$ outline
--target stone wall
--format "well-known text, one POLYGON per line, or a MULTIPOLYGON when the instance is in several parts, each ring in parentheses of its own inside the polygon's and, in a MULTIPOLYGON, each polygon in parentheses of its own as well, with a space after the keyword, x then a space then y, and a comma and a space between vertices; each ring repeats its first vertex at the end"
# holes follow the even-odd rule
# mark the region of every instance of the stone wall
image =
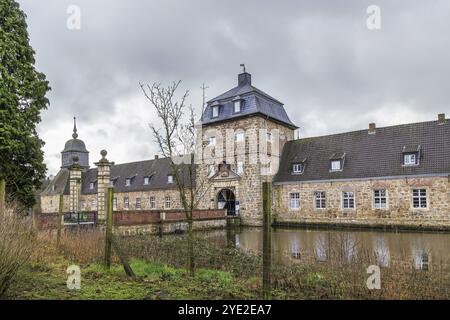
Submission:
POLYGON ((401 225, 413 227, 450 226, 450 179, 446 177, 427 177, 425 178, 403 178, 379 180, 364 180, 324 182, 316 182, 278 185, 274 187, 273 216, 277 223, 303 223, 354 225, 380 226, 401 225), (414 188, 425 188, 427 192, 428 207, 420 209, 412 207, 412 193, 414 188), (387 193, 387 209, 374 209, 374 189, 385 189, 387 193), (342 208, 342 191, 355 191, 355 209, 346 209, 342 208), (326 209, 315 209, 314 191, 324 191, 326 195, 326 209), (298 192, 300 196, 300 208, 296 209, 290 208, 290 195, 294 192, 298 192))

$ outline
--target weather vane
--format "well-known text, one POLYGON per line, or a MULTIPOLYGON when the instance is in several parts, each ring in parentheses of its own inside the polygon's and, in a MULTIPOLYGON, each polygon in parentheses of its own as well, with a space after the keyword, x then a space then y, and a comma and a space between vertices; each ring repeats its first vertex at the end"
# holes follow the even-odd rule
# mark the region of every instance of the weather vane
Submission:
POLYGON ((240 65, 243 69, 244 74, 246 71, 245 64, 240 64, 240 65))

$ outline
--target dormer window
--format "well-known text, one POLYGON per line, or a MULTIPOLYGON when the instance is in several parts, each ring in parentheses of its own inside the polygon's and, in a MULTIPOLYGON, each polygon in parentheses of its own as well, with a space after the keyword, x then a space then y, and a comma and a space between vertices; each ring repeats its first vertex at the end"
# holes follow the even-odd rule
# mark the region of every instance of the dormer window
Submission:
POLYGON ((304 164, 302 163, 294 163, 292 166, 292 173, 295 174, 302 174, 303 172, 304 164))
POLYGON ((128 186, 126 187, 131 186, 131 178, 126 178, 125 186, 128 186))
POLYGON ((345 158, 345 153, 334 153, 330 158, 330 172, 342 171, 343 169, 345 158))
POLYGON ((144 176, 144 185, 149 185, 151 177, 150 176, 146 176, 145 178, 144 176))
POLYGON ((404 165, 416 165, 416 154, 412 153, 414 154, 404 154, 404 165))
POLYGON ((403 157, 403 165, 406 166, 414 166, 419 164, 420 150, 420 145, 407 145, 409 146, 404 146, 402 151, 403 157))
POLYGON ((167 183, 172 184, 173 182, 173 175, 168 175, 167 178, 167 183))
POLYGON ((212 106, 212 118, 217 118, 219 115, 219 105, 214 105, 216 106, 212 106))
POLYGON ((234 113, 239 113, 241 110, 241 100, 238 100, 234 101, 234 113))
POLYGON ((95 183, 94 182, 90 182, 89 187, 90 190, 93 190, 94 188, 95 183))
POLYGON ((341 161, 339 160, 335 160, 331 161, 331 170, 333 171, 337 171, 341 170, 341 161))

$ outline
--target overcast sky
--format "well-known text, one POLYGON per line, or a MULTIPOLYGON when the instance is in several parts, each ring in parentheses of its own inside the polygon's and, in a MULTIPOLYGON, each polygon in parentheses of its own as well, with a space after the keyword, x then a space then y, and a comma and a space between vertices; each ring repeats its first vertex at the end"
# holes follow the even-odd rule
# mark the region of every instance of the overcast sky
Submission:
POLYGON ((450 112, 450 1, 360 1, 309 1, 153 0, 20 0, 21 7, 27 14, 31 43, 36 52, 37 68, 46 74, 52 88, 49 94, 50 108, 42 114, 43 120, 39 127, 40 136, 46 143, 44 150, 49 174, 56 174, 60 165, 60 152, 72 133, 72 117, 77 116, 79 137, 84 140, 90 153, 91 164, 100 159, 100 149, 108 149, 108 159, 119 163, 152 158, 157 151, 148 125, 156 116, 140 90, 139 82, 168 84, 175 80, 182 80, 181 90, 190 89, 189 102, 199 109, 202 101, 200 87, 204 82, 209 88, 206 92, 208 98, 212 98, 235 86, 241 63, 245 63, 255 86, 283 102, 292 121, 301 127, 301 136, 306 137, 366 128, 370 121, 380 126, 436 119, 439 112, 450 112), (366 9, 373 3, 381 8, 381 30, 369 30, 366 24, 367 16, 366 9), (81 11, 81 28, 73 31, 67 28, 68 10, 69 5, 77 5, 81 11))

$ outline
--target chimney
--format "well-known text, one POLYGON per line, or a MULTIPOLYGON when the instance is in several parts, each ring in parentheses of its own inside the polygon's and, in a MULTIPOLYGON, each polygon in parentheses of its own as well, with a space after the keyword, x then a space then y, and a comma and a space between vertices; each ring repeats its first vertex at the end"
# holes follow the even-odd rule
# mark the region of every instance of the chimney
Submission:
POLYGON ((445 114, 443 113, 439 114, 438 115, 438 124, 440 125, 445 124, 446 120, 445 118, 445 114))
POLYGON ((251 85, 251 74, 247 73, 248 72, 244 72, 238 75, 238 85, 239 87, 247 85, 251 85))
POLYGON ((158 160, 159 158, 158 154, 157 156, 156 154, 154 157, 155 160, 158 160))
POLYGON ((376 124, 374 123, 369 123, 369 127, 368 132, 370 134, 375 134, 376 128, 376 124))

